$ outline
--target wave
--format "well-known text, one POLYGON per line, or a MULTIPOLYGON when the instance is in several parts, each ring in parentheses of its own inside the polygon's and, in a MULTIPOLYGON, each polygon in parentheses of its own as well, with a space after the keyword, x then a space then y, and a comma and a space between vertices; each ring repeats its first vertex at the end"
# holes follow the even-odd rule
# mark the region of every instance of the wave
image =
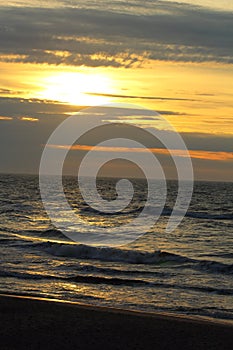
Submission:
POLYGON ((138 267, 134 270, 127 267, 127 271, 126 269, 113 268, 105 267, 99 267, 92 265, 79 265, 78 267, 76 266, 72 266, 72 268, 77 268, 78 271, 86 273, 97 274, 95 273, 102 274, 111 276, 115 275, 120 276, 135 276, 133 275, 151 277, 152 274, 154 276, 152 277, 156 277, 163 278, 168 277, 169 273, 168 271, 164 272, 165 271, 158 271, 149 272, 151 271, 138 270, 138 267))
MULTIPOLYGON (((205 211, 187 211, 185 215, 186 217, 195 218, 214 220, 233 220, 233 214, 231 213, 220 213, 222 214, 209 213, 205 211)), ((136 208, 131 209, 129 208, 123 211, 115 213, 103 213, 92 208, 88 206, 80 209, 79 209, 82 214, 94 214, 102 216, 117 216, 130 215, 141 212, 142 211, 144 207, 143 206, 139 206, 136 208)), ((165 206, 162 211, 161 215, 164 216, 170 216, 172 213, 173 209, 168 206, 165 206)), ((158 207, 152 207, 148 209, 150 209, 152 213, 154 212, 155 214, 160 212, 160 208, 158 207)), ((183 212, 176 211, 176 215, 183 215, 183 212)))
POLYGON ((51 240, 49 239, 60 240, 64 240, 68 242, 73 242, 59 230, 51 228, 43 231, 41 230, 23 230, 25 231, 20 230, 13 232, 17 234, 17 236, 16 238, 20 239, 20 237, 25 240, 26 239, 30 240, 31 242, 31 239, 39 238, 46 239, 51 240))
MULTIPOLYGON (((136 250, 130 250, 106 247, 96 247, 73 243, 67 239, 60 231, 51 229, 43 232, 39 231, 33 232, 42 239, 40 241, 36 240, 29 240, 27 236, 23 237, 18 236, 14 237, 10 236, 6 237, 1 237, 1 241, 2 245, 6 244, 11 245, 20 249, 26 249, 30 248, 40 250, 52 256, 72 258, 83 260, 94 260, 127 264, 144 265, 159 265, 159 266, 167 269, 173 267, 204 271, 211 273, 233 274, 233 264, 219 262, 211 259, 212 260, 197 259, 177 254, 159 250, 151 252, 136 250), (57 241, 52 239, 56 237, 57 241)), ((232 253, 224 253, 220 254, 212 254, 206 255, 210 258, 221 257, 232 259, 232 253)), ((31 230, 30 234, 34 234, 31 230)), ((162 273, 162 269, 160 269, 160 273, 162 273)), ((129 273, 133 273, 131 270, 129 273)))
POLYGON ((38 235, 41 237, 51 238, 55 238, 60 239, 60 238, 65 239, 68 241, 69 241, 71 240, 60 231, 56 229, 49 229, 47 230, 40 232, 42 231, 37 232, 39 231, 35 231, 40 234, 38 235))
MULTIPOLYGON (((233 220, 233 214, 231 213, 226 213, 216 214, 210 213, 203 211, 187 211, 185 215, 185 217, 196 218, 200 219, 217 220, 233 220)), ((172 209, 168 207, 164 206, 166 207, 164 208, 161 215, 164 216, 170 216, 172 213, 172 209)), ((182 212, 179 214, 179 211, 177 211, 177 215, 181 215, 180 214, 182 215, 182 212)))
POLYGON ((187 212, 185 216, 187 217, 196 218, 204 219, 215 220, 233 220, 233 214, 213 214, 202 212, 187 212))
POLYGON ((89 206, 87 206, 79 209, 82 214, 94 214, 102 216, 112 216, 127 215, 137 213, 143 210, 144 207, 142 206, 140 206, 134 209, 127 209, 127 208, 120 212, 112 213, 104 213, 93 208, 89 206))
POLYGON ((0 270, 0 277, 7 277, 20 279, 27 280, 60 280, 68 282, 84 283, 91 284, 99 284, 122 285, 128 286, 143 285, 152 285, 153 283, 138 279, 128 279, 113 277, 112 278, 108 277, 88 275, 77 275, 73 276, 65 277, 54 275, 37 274, 33 274, 22 272, 11 272, 2 270, 1 272, 0 270))
POLYGON ((135 250, 127 250, 115 248, 101 247, 96 247, 88 246, 81 244, 72 244, 52 243, 48 242, 43 248, 49 253, 56 256, 61 256, 82 259, 94 259, 103 261, 120 262, 132 264, 158 264, 168 262, 174 262, 181 263, 190 261, 190 259, 182 256, 166 252, 157 251, 151 252, 146 252, 135 250))
POLYGON ((233 259, 233 253, 229 252, 230 253, 222 253, 208 254, 204 254, 205 256, 212 257, 217 257, 229 259, 233 259))
POLYGON ((152 282, 140 279, 133 279, 114 277, 108 277, 92 275, 74 275, 66 277, 54 275, 35 274, 16 272, 0 271, 0 277, 5 277, 15 278, 23 280, 58 280, 69 283, 95 284, 99 284, 119 286, 119 285, 124 286, 145 287, 170 289, 185 290, 189 290, 197 292, 206 293, 213 293, 219 295, 233 295, 233 289, 228 288, 216 288, 208 286, 183 285, 184 284, 178 285, 169 283, 157 282, 152 282))
POLYGON ((143 280, 137 279, 126 279, 114 277, 110 278, 109 277, 97 276, 89 276, 77 275, 77 276, 69 278, 68 280, 72 282, 82 283, 101 284, 119 285, 132 286, 139 285, 143 286, 148 285, 152 285, 151 283, 143 280))
POLYGON ((221 263, 221 262, 202 260, 204 261, 198 261, 197 267, 202 270, 204 269, 204 270, 212 272, 219 273, 233 274, 233 264, 229 264, 221 263))
POLYGON ((50 242, 42 242, 38 243, 30 243, 21 247, 30 247, 42 250, 48 254, 59 257, 75 258, 82 260, 96 260, 110 262, 117 262, 126 264, 145 265, 158 265, 165 268, 169 268, 171 267, 191 269, 204 271, 212 273, 218 273, 233 274, 233 264, 227 264, 210 260, 200 260, 176 254, 163 251, 146 252, 137 250, 129 250, 105 247, 95 247, 78 244, 50 242))

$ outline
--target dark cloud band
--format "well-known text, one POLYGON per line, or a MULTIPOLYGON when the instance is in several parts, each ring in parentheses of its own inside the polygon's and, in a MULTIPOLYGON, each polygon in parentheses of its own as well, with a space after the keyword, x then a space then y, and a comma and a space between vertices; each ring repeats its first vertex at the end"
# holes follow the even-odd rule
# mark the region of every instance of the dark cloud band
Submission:
POLYGON ((155 2, 152 14, 138 16, 136 4, 131 12, 121 13, 108 10, 68 8, 45 9, 37 8, 1 8, 0 15, 1 61, 74 65, 126 67, 139 66, 149 60, 179 61, 188 62, 210 62, 233 63, 233 50, 232 46, 233 28, 232 23, 233 17, 231 13, 209 10, 203 8, 188 6, 182 6, 172 3, 155 2))

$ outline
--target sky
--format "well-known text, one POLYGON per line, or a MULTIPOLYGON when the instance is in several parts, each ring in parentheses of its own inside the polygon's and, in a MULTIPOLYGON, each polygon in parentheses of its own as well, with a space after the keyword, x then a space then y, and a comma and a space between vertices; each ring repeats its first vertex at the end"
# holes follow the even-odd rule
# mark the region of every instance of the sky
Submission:
MULTIPOLYGON (((149 1, 144 2, 137 0, 127 1, 69 1, 10 0, 0 5, 0 172, 11 173, 38 173, 42 151, 50 135, 61 122, 84 107, 99 105, 109 103, 132 103, 158 113, 170 123, 182 136, 190 153, 196 180, 233 181, 233 144, 232 140, 233 128, 233 4, 231 0, 219 1, 215 0, 149 1)), ((168 167, 166 160, 167 155, 162 146, 156 152, 164 157, 164 167, 168 167)), ((146 120, 136 118, 136 123, 143 128, 146 120)), ((147 119, 147 127, 152 128, 157 126, 147 119)), ((118 171, 124 166, 117 164, 118 171)), ((114 174, 117 167, 112 166, 114 174)), ((92 142, 86 139, 87 144, 92 142)))

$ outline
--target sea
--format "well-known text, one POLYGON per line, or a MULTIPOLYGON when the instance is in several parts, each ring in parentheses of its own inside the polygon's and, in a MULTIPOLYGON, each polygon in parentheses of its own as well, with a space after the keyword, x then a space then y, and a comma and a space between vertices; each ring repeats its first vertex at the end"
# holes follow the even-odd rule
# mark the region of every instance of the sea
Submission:
MULTIPOLYGON (((177 181, 167 181, 167 195, 166 202, 159 219, 146 233, 134 241, 119 247, 92 246, 72 241, 53 225, 43 206, 40 194, 38 175, 19 175, 1 174, 0 181, 0 293, 22 295, 82 303, 91 305, 148 312, 159 312, 229 320, 233 321, 233 183, 213 182, 195 182, 192 200, 183 220, 173 232, 167 232, 166 227, 177 196, 177 181)), ((126 210, 111 215, 94 210, 85 203, 79 192, 76 177, 66 176, 63 181, 64 189, 70 205, 76 215, 81 215, 83 219, 90 224, 105 227, 118 227, 138 216, 145 204, 147 193, 147 182, 143 179, 133 179, 134 196, 126 210)), ((102 197, 108 200, 115 200, 117 179, 109 178, 102 178, 97 181, 97 187, 102 197)))

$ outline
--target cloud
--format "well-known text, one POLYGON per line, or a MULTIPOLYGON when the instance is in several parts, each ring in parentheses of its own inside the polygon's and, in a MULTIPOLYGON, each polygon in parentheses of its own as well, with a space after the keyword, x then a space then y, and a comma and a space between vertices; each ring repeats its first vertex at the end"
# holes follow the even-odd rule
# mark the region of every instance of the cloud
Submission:
MULTIPOLYGON (((0 157, 1 171, 6 172, 37 173, 43 148, 51 134, 62 121, 71 113, 77 112, 77 107, 59 103, 52 101, 45 101, 37 99, 22 99, 14 97, 11 98, 1 97, 0 102, 1 115, 0 120, 1 125, 0 130, 0 157), (37 122, 31 121, 38 118, 37 122), (23 117, 24 121, 19 119, 23 117)), ((230 180, 230 174, 232 174, 233 149, 232 142, 232 135, 219 135, 204 133, 181 133, 193 160, 195 171, 199 172, 203 169, 212 169, 205 177, 211 176, 216 179, 218 178, 230 180)), ((138 141, 154 151, 159 160, 160 157, 165 163, 168 158, 168 152, 160 142, 149 138, 147 133, 142 130, 141 137, 138 141)), ((86 139, 80 141, 84 148, 80 152, 89 150, 91 146, 103 141, 103 131, 100 129, 99 134, 95 135, 90 134, 86 139)), ((124 135, 120 127, 112 130, 107 133, 106 138, 112 138, 130 136, 128 129, 124 135)), ((156 117, 154 111, 148 111, 148 115, 143 114, 145 110, 133 110, 133 117, 140 118, 144 116, 149 119, 156 117)), ((103 114, 103 119, 107 112, 105 107, 102 111, 97 108, 98 112, 103 114)), ((123 115, 116 109, 116 119, 123 115)), ((132 111, 125 110, 127 116, 132 116, 132 111)), ((167 136, 169 137, 169 132, 165 131, 167 136)), ((140 135, 133 135, 137 138, 140 135)), ((105 152, 101 152, 103 157, 105 152)), ((175 153, 176 149, 171 151, 175 153)), ((87 113, 88 109, 83 112, 87 113)), ((84 115, 88 118, 88 114, 84 115)), ((161 130, 160 133, 165 132, 161 130)))
POLYGON ((141 96, 129 95, 115 94, 101 93, 88 92, 84 93, 87 95, 98 96, 112 97, 117 98, 136 99, 155 100, 170 101, 168 100, 177 101, 196 101, 196 100, 185 98, 174 98, 168 97, 150 96, 141 96))
POLYGON ((24 116, 22 117, 20 117, 19 120, 29 122, 37 122, 40 120, 37 118, 30 117, 24 116))
MULTIPOLYGON (((21 117, 37 118, 42 124, 52 132, 60 122, 61 122, 70 115, 79 112, 80 115, 86 115, 87 118, 89 114, 97 113, 102 115, 104 120, 105 115, 109 115, 109 108, 105 107, 91 107, 91 110, 79 106, 75 106, 50 100, 36 99, 31 99, 12 97, 0 97, 1 120, 14 120, 21 117)), ((227 135, 213 134, 206 132, 180 132, 189 150, 203 150, 217 152, 217 151, 228 152, 233 152, 232 135, 227 135)), ((131 118, 135 119, 156 120, 156 114, 153 110, 135 109, 133 111, 130 109, 124 109, 124 118, 128 119, 131 118)), ((173 115, 178 118, 185 113, 175 111, 163 110, 156 111, 162 115, 173 115)), ((112 108, 111 115, 119 122, 123 112, 120 108, 112 108)), ((156 145, 148 143, 147 147, 157 147, 156 145)), ((189 115, 190 120, 195 117, 196 116, 189 115)))
POLYGON ((0 105, 1 115, 7 117, 16 117, 26 116, 34 118, 37 118, 41 120, 45 120, 53 118, 53 117, 61 120, 63 119, 72 113, 78 112, 82 107, 74 106, 56 101, 40 99, 31 99, 12 97, 6 97, 0 96, 0 105))
POLYGON ((158 113, 162 115, 175 116, 189 116, 187 115, 191 116, 191 114, 189 113, 175 111, 163 110, 157 110, 158 113))
POLYGON ((180 133, 184 140, 188 149, 191 150, 203 150, 211 152, 228 152, 233 153, 233 150, 232 135, 225 135, 206 133, 198 133, 182 132, 184 133, 180 133))
POLYGON ((140 66, 151 60, 158 60, 182 62, 208 62, 233 63, 232 39, 233 35, 232 18, 231 13, 182 4, 157 2, 147 4, 152 9, 139 17, 138 12, 142 6, 133 2, 126 12, 110 9, 60 8, 38 8, 2 7, 0 13, 1 60, 7 62, 41 63, 73 65, 127 67, 140 66))
POLYGON ((14 119, 12 117, 2 116, 0 116, 0 120, 8 121, 14 119))
POLYGON ((207 160, 216 161, 233 161, 233 153, 225 152, 218 152, 200 151, 189 151, 191 158, 203 159, 207 160))
POLYGON ((10 89, 0 88, 0 96, 3 95, 17 95, 22 94, 23 91, 12 90, 10 89))
POLYGON ((113 152, 138 153, 146 153, 149 151, 157 155, 164 155, 168 156, 186 158, 190 156, 193 159, 203 159, 211 161, 233 161, 233 153, 229 152, 217 152, 201 150, 191 150, 187 153, 186 151, 177 149, 175 151, 174 149, 170 150, 162 148, 138 148, 134 147, 128 148, 129 147, 101 146, 94 146, 80 144, 76 144, 71 146, 67 145, 61 145, 48 144, 46 147, 54 149, 68 150, 90 152, 88 151, 101 152, 108 152, 115 153, 113 152))

